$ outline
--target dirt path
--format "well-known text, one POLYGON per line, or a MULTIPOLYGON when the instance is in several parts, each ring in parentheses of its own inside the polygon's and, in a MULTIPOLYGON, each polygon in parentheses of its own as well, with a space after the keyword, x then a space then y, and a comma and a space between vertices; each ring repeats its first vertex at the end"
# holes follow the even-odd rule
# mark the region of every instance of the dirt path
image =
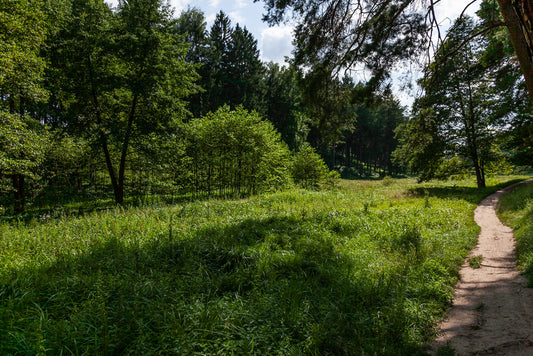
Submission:
POLYGON ((514 253, 514 241, 512 229, 503 225, 496 215, 495 207, 500 197, 517 185, 513 185, 484 199, 475 210, 475 221, 481 228, 477 247, 471 252, 471 256, 483 255, 480 269, 472 269, 466 261, 460 272, 461 277, 454 293, 454 303, 447 316, 441 325, 441 334, 431 346, 433 354, 442 346, 447 346, 455 350, 456 355, 533 355, 533 288, 527 288, 527 279, 516 270, 516 261, 514 253))

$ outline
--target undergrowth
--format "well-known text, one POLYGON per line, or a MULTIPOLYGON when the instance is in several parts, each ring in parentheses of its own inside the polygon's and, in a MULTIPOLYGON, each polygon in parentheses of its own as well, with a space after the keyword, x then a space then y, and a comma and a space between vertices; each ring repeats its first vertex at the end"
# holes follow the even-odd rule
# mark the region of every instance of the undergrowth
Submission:
POLYGON ((463 182, 416 185, 413 180, 393 180, 388 182, 344 181, 338 189, 325 192, 298 190, 230 201, 224 200, 201 201, 166 207, 144 207, 95 212, 85 215, 0 224, 0 354, 225 354, 289 355, 312 354, 356 355, 367 354, 417 354, 434 333, 433 326, 450 303, 460 264, 474 245, 479 229, 472 220, 474 204, 497 187, 481 191, 463 182))

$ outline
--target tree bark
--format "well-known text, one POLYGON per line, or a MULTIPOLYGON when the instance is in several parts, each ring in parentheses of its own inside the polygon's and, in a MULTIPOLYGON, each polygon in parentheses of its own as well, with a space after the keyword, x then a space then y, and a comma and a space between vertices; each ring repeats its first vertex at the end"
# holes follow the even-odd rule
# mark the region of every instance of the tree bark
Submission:
MULTIPOLYGON (((521 21, 514 4, 518 5, 517 8, 529 9, 528 8, 527 0, 498 0, 499 5, 506 25, 510 33, 511 40, 523 74, 531 103, 533 106, 533 59, 531 56, 531 51, 533 50, 528 42, 528 39, 532 40, 533 36, 532 29, 528 27, 524 21, 521 21)), ((520 16, 528 20, 530 25, 533 20, 533 14, 526 11, 520 16)))
POLYGON ((110 153, 106 134, 104 130, 101 109, 99 102, 93 77, 93 71, 92 62, 89 56, 88 60, 89 66, 89 75, 91 90, 91 94, 95 111, 97 123, 97 127, 101 145, 104 153, 106 164, 115 196, 115 201, 117 201, 117 192, 119 191, 118 186, 118 182, 116 176, 115 170, 112 162, 110 153))
POLYGON ((115 195, 115 199, 116 203, 122 205, 124 201, 124 192, 125 170, 127 152, 129 148, 129 144, 133 127, 133 123, 135 116, 136 107, 138 99, 138 97, 136 94, 133 99, 131 108, 128 120, 125 134, 122 149, 120 162, 119 166, 118 183, 117 189, 114 190, 115 195))
POLYGON ((14 191, 14 213, 17 214, 24 212, 25 202, 25 192, 24 188, 25 182, 24 175, 16 173, 12 175, 12 179, 14 191))

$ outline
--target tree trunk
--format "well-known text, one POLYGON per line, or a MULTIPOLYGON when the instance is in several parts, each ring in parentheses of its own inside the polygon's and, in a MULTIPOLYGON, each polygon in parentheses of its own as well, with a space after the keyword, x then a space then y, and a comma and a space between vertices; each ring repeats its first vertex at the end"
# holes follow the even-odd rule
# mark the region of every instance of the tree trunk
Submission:
POLYGON ((25 182, 24 175, 18 174, 13 174, 12 179, 14 191, 14 213, 16 214, 24 212, 25 202, 25 192, 24 188, 25 186, 25 182))
POLYGON ((486 188, 484 173, 479 157, 478 150, 477 140, 473 132, 473 127, 471 127, 466 130, 470 132, 471 137, 467 139, 470 152, 470 157, 474 163, 474 167, 476 176, 477 185, 478 189, 486 188))
POLYGON ((511 40, 521 68, 532 105, 533 105, 533 50, 530 41, 533 41, 533 34, 529 24, 533 23, 533 15, 531 11, 531 6, 527 0, 498 0, 499 5, 507 28, 509 29, 511 40), (523 13, 517 14, 517 10, 521 12, 524 11, 523 13))
POLYGON ((486 187, 484 176, 484 173, 483 173, 481 168, 479 162, 475 162, 474 165, 476 176, 477 185, 478 189, 481 189, 486 187))
POLYGON ((133 99, 131 108, 130 113, 128 119, 126 130, 123 143, 119 168, 118 181, 118 185, 115 191, 115 203, 122 205, 124 202, 124 191, 125 173, 125 169, 127 153, 129 148, 129 144, 133 127, 133 122, 135 117, 135 113, 138 97, 136 94, 133 99))
POLYGON ((99 103, 98 96, 94 85, 92 65, 91 61, 89 56, 89 74, 91 86, 91 94, 95 111, 97 122, 99 136, 102 147, 104 153, 106 164, 110 178, 114 193, 115 201, 122 201, 123 197, 120 197, 119 190, 119 183, 117 180, 116 173, 112 162, 107 140, 107 137, 103 127, 103 123, 101 109, 99 103))

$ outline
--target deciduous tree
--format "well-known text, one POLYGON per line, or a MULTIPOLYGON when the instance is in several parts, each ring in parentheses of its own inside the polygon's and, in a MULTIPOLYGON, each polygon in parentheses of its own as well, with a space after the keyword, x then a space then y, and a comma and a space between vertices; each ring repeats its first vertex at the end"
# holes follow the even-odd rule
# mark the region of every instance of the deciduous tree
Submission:
POLYGON ((46 61, 41 54, 46 39, 52 28, 52 24, 48 23, 44 1, 14 0, 8 0, 0 3, 0 169, 1 175, 10 177, 12 182, 11 188, 13 192, 14 210, 17 214, 24 210, 25 196, 25 182, 27 177, 35 177, 35 168, 40 164, 48 140, 45 128, 37 120, 32 106, 47 99, 47 92, 43 86, 43 74, 46 67, 46 61))
MULTIPOLYGON (((411 169, 421 174, 421 179, 425 180, 438 176, 444 159, 449 159, 455 156, 463 157, 467 165, 473 167, 476 177, 478 188, 485 188, 485 166, 491 157, 492 139, 496 134, 498 129, 505 126, 505 122, 499 121, 492 113, 494 109, 493 103, 498 96, 491 90, 492 81, 481 61, 481 57, 486 44, 481 41, 470 42, 460 47, 457 46, 474 31, 475 23, 470 17, 463 17, 455 22, 445 41, 438 50, 435 62, 430 65, 421 84, 426 94, 416 102, 414 109, 417 114, 400 135, 403 146, 398 152, 410 165, 411 169), (461 48, 452 54, 448 52, 450 48, 461 48), (441 56, 448 56, 446 62, 441 62, 441 56), (435 63, 440 63, 437 68, 435 63)), ((447 174, 441 170, 440 174, 447 174)))
POLYGON ((62 59, 58 64, 63 80, 64 102, 70 112, 69 128, 98 142, 103 151, 116 203, 122 204, 124 200, 124 186, 128 153, 132 148, 141 143, 144 136, 150 133, 162 133, 171 129, 186 112, 184 98, 196 90, 195 84, 196 74, 194 65, 185 63, 187 46, 180 36, 176 35, 171 9, 160 0, 121 0, 114 12, 101 0, 72 0, 69 23, 56 41, 57 56, 62 59))

